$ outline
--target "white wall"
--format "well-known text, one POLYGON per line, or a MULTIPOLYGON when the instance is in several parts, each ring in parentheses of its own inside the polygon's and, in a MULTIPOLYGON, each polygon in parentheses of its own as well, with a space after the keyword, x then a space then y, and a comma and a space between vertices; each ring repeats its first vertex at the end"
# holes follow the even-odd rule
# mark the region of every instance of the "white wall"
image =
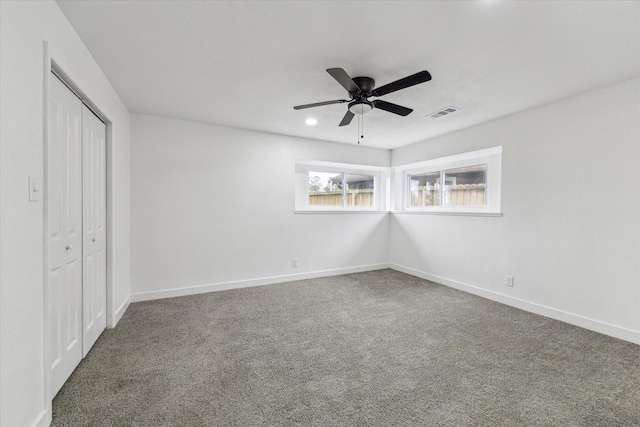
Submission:
POLYGON ((388 265, 388 214, 294 214, 294 176, 296 159, 318 160, 379 166, 389 166, 390 151, 281 136, 184 121, 134 114, 132 118, 132 292, 134 301, 236 286, 261 284, 388 265), (299 267, 292 268, 292 258, 299 258, 299 267))
POLYGON ((503 145, 502 182, 502 217, 480 217, 392 214, 390 220, 390 260, 393 267, 470 291, 500 301, 639 343, 640 339, 640 173, 640 78, 392 151, 392 165, 396 166, 499 145, 503 145), (503 286, 504 275, 514 275, 516 285, 512 288, 503 286))
POLYGON ((45 54, 43 42, 47 41, 52 56, 112 122, 113 146, 109 148, 110 175, 114 182, 109 195, 112 238, 109 255, 114 289, 111 309, 115 310, 127 301, 130 291, 129 234, 129 113, 54 1, 1 1, 0 6, 0 126, 0 187, 0 268, 0 425, 9 427, 47 424, 50 416, 44 377, 43 260, 43 202, 28 202, 28 176, 43 177, 43 137, 45 54))

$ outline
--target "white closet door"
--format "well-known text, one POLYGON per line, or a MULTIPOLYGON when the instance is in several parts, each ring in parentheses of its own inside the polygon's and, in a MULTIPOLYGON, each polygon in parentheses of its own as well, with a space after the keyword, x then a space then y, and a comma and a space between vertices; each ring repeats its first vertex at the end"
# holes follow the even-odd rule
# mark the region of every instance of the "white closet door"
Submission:
POLYGON ((48 213, 49 293, 50 306, 51 368, 52 392, 55 395, 82 359, 82 178, 82 143, 81 123, 82 105, 80 100, 61 82, 51 74, 50 118, 47 159, 48 163, 47 192, 48 213))
POLYGON ((106 166, 105 151, 106 129, 105 124, 96 117, 89 108, 83 105, 83 261, 83 357, 87 354, 102 332, 106 327, 106 232, 105 228, 106 214, 106 166))

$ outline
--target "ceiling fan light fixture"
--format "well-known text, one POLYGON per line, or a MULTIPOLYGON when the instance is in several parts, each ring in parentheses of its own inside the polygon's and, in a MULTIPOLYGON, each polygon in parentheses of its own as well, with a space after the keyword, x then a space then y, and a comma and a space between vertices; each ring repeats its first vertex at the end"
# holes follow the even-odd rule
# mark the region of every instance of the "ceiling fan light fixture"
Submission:
POLYGON ((317 120, 314 118, 307 118, 305 121, 306 124, 310 126, 316 125, 317 124, 317 120))
POLYGON ((367 113, 373 109, 373 103, 366 100, 357 100, 350 103, 348 107, 350 112, 356 115, 363 115, 367 113))

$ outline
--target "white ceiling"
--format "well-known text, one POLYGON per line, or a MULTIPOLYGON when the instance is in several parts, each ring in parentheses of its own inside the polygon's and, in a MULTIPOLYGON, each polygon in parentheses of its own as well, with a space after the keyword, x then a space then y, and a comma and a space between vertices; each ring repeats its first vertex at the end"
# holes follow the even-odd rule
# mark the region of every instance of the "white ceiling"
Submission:
POLYGON ((640 6, 638 1, 369 1, 77 1, 57 0, 62 9, 130 111, 288 135, 355 144, 357 140, 357 118, 347 127, 337 127, 347 108, 345 103, 295 111, 293 105, 347 98, 347 93, 325 70, 336 66, 345 69, 352 77, 370 76, 379 86, 425 69, 433 75, 432 81, 379 98, 415 109, 407 118, 376 109, 364 116, 364 145, 382 148, 395 148, 557 100, 640 76, 640 6), (436 121, 425 116, 447 106, 460 107, 461 111, 436 121), (315 116, 319 124, 307 127, 304 119, 315 116))

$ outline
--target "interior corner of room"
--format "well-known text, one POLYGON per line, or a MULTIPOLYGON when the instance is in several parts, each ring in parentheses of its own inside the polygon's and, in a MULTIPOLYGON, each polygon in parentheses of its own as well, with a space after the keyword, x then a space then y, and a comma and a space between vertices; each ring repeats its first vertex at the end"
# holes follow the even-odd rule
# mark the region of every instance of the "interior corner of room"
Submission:
MULTIPOLYGON (((375 51, 358 36, 347 52, 334 51, 340 43, 322 42, 317 58, 300 43, 289 41, 266 56, 265 44, 288 32, 304 33, 304 22, 283 20, 290 15, 334 16, 332 6, 321 2, 248 4, 205 2, 190 10, 170 2, 156 9, 147 2, 95 3, 60 0, 42 2, 0 1, 0 122, 0 254, 0 425, 45 427, 52 422, 52 398, 106 328, 116 328, 131 303, 361 272, 390 269, 640 345, 640 110, 640 9, 632 2, 559 2, 542 6, 532 2, 419 2, 394 9, 381 1, 379 13, 409 20, 397 30, 408 37, 414 33, 427 42, 408 43, 406 55, 386 43, 380 48, 398 62, 362 54, 375 51), (467 212, 411 208, 407 187, 411 174, 431 174, 431 162, 477 152, 488 157, 499 149, 501 158, 492 170, 500 179, 492 207, 467 212), (349 96, 322 68, 344 66, 354 77, 370 73, 380 85, 412 73, 421 60, 433 79, 386 98, 415 108, 406 118, 375 107, 348 126, 337 126, 347 110, 346 102, 319 106, 312 125, 293 106, 314 98, 349 96), (229 39, 213 39, 207 53, 192 59, 188 44, 205 49, 191 34, 157 34, 139 17, 153 9, 152 19, 185 19, 212 39, 217 31, 197 18, 227 6, 235 19, 243 12, 255 39, 238 38, 247 55, 232 51, 229 39), (309 170, 340 176, 343 206, 349 174, 367 174, 380 190, 368 209, 310 208, 308 201, 309 170), (444 32, 436 17, 442 14, 468 23, 450 39, 451 49, 429 42, 420 20, 444 32), (99 36, 120 20, 123 26, 141 24, 126 47, 115 35, 110 45, 99 36), (498 77, 478 49, 515 72, 500 84, 498 77), (155 69, 151 74, 135 57, 144 46, 155 69), (428 118, 428 114, 453 105, 451 117, 428 118), (208 69, 218 63, 211 52, 220 52, 232 66, 208 69), (521 51, 502 39, 508 33, 518 34, 521 51), (540 35, 519 35, 517 23, 530 30, 535 22, 540 35), (496 49, 476 45, 474 35, 496 43, 496 49), (422 18, 403 15, 403 8, 419 8, 422 18), (526 87, 541 78, 546 86, 535 92, 526 87), (267 15, 281 24, 280 30, 264 23, 267 15), (537 75, 538 61, 554 65, 537 75), (245 60, 253 56, 267 77, 245 60), (164 102, 164 97, 179 100, 184 89, 184 104, 164 102), (87 17, 102 15, 100 24, 87 17), (187 109, 194 101, 200 110, 187 109)), ((231 22, 218 22, 223 31, 238 30, 231 22)), ((448 186, 443 172, 433 181, 448 186)), ((355 3, 343 6, 356 14, 355 3)))

